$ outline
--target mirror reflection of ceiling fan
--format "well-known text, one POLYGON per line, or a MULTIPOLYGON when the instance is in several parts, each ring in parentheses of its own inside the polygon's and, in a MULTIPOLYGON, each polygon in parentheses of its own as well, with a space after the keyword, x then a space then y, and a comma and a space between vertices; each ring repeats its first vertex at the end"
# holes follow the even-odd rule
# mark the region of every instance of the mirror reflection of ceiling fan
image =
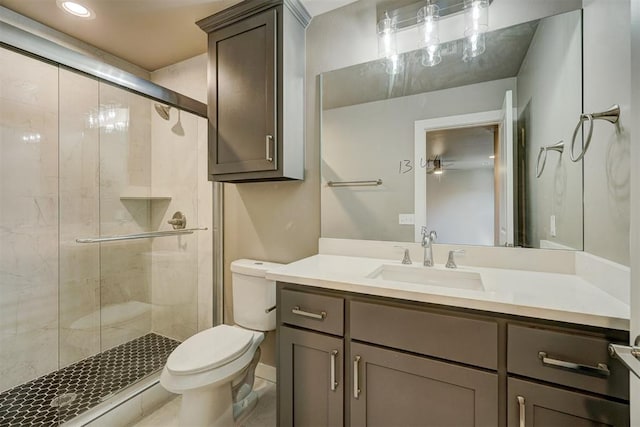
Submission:
POLYGON ((452 161, 446 161, 442 159, 438 154, 433 158, 428 160, 426 165, 427 171, 426 173, 429 174, 441 175, 445 169, 448 170, 452 170, 456 169, 452 166, 456 163, 452 161))

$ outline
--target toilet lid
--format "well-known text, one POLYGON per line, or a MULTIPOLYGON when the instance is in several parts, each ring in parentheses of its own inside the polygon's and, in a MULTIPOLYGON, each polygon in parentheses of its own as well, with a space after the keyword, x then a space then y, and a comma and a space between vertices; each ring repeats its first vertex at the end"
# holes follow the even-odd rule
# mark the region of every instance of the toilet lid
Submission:
POLYGON ((171 354, 167 360, 166 367, 172 374, 179 375, 191 374, 213 369, 226 364, 236 359, 246 352, 251 345, 254 335, 251 331, 226 325, 220 325, 198 333, 180 344, 171 354))

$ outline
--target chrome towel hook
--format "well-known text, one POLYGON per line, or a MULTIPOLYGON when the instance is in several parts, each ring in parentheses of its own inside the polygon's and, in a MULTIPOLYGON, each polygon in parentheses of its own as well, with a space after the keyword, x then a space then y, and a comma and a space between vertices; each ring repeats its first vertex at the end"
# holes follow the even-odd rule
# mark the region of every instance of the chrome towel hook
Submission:
POLYGON ((559 152, 561 157, 564 150, 564 143, 562 140, 557 143, 553 145, 549 146, 544 146, 540 147, 540 150, 537 158, 536 169, 536 178, 540 178, 544 170, 546 164, 548 151, 555 151, 559 152), (539 164, 542 159, 542 165, 539 164))
POLYGON ((618 122, 620 114, 620 109, 619 105, 615 104, 605 111, 597 113, 586 114, 582 114, 576 127, 573 134, 570 152, 570 157, 573 162, 580 161, 586 153, 590 144, 593 132, 593 120, 605 120, 613 124, 618 122), (589 121, 589 128, 582 152, 576 157, 574 155, 574 148, 578 132, 585 121, 589 121))

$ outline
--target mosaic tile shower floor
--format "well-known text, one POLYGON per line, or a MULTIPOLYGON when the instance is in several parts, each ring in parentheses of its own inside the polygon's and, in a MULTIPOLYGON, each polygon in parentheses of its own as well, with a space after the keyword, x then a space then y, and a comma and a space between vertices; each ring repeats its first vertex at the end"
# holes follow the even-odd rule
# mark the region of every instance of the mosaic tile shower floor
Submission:
POLYGON ((0 427, 29 426, 56 426, 71 419, 97 405, 113 394, 163 367, 169 355, 180 343, 177 341, 151 333, 69 366, 57 371, 6 391, 0 394, 0 427))

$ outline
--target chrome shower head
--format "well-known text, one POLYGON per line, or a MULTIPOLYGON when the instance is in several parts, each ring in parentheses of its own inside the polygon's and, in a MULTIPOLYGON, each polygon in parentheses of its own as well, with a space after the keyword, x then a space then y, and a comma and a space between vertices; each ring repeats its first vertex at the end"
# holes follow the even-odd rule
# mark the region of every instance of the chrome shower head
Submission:
POLYGON ((156 103, 154 105, 156 111, 161 118, 165 120, 169 120, 170 116, 169 111, 170 113, 171 106, 164 105, 156 103))

